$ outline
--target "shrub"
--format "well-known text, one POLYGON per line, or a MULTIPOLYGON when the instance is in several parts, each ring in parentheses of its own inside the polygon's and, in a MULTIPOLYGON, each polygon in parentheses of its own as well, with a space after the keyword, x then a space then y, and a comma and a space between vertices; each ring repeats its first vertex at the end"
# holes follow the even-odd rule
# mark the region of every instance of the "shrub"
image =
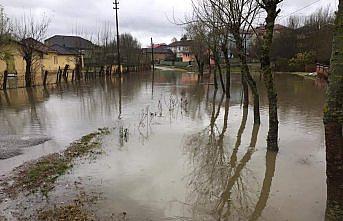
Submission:
POLYGON ((305 71, 305 69, 306 65, 310 65, 314 63, 315 57, 312 52, 303 52, 305 53, 300 53, 296 54, 293 58, 289 60, 289 66, 291 71, 305 71))

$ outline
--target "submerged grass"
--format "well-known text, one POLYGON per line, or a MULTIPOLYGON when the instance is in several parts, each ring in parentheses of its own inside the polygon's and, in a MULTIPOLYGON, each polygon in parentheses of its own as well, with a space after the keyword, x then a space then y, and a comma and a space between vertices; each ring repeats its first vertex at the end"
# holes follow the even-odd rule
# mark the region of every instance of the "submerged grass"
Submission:
POLYGON ((65 151, 48 155, 40 158, 40 159, 30 162, 24 164, 13 171, 13 175, 0 184, 4 187, 3 191, 8 195, 13 198, 20 192, 28 191, 31 192, 41 191, 43 195, 47 196, 48 192, 53 189, 56 179, 67 172, 73 165, 74 160, 92 153, 99 153, 95 150, 101 146, 100 140, 103 136, 109 134, 108 128, 103 128, 94 133, 83 136, 80 140, 72 143, 65 151))
POLYGON ((90 211, 87 207, 93 202, 97 200, 97 198, 88 196, 84 193, 81 193, 72 203, 65 205, 56 206, 52 209, 38 211, 37 218, 39 220, 45 221, 62 220, 92 221, 96 220, 95 217, 94 213, 90 212, 90 211))

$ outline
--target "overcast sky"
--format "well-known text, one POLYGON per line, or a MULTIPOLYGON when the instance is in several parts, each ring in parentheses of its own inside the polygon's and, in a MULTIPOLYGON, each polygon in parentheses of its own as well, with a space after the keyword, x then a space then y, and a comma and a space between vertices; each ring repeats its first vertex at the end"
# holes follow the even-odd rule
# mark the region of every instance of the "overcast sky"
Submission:
MULTIPOLYGON (((68 35, 78 33, 82 33, 88 37, 96 32, 107 21, 114 28, 115 20, 112 0, 0 0, 0 4, 5 8, 5 11, 10 18, 20 17, 25 13, 30 13, 35 16, 39 16, 45 13, 51 20, 48 37, 55 34, 61 34, 68 35)), ((154 42, 159 43, 169 43, 173 37, 180 38, 183 32, 182 27, 176 25, 171 22, 174 16, 181 19, 191 13, 191 5, 190 0, 120 0, 120 10, 119 12, 120 32, 129 32, 134 36, 145 46, 149 43, 150 37, 154 37, 154 42)), ((309 14, 322 6, 330 5, 335 10, 338 4, 338 0, 286 0, 280 5, 282 10, 281 17, 278 22, 282 23, 290 14, 299 15, 305 15, 309 14), (293 13, 299 10, 301 11, 293 13)))

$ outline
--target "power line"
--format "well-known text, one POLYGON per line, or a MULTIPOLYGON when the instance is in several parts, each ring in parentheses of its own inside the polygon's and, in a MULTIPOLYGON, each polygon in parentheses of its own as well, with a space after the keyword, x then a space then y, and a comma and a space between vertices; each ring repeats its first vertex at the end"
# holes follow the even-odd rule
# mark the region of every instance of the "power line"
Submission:
POLYGON ((281 19, 292 15, 305 9, 308 8, 313 5, 321 1, 322 0, 318 0, 314 2, 313 2, 308 5, 304 6, 304 7, 297 10, 287 15, 282 16, 278 17, 281 19))

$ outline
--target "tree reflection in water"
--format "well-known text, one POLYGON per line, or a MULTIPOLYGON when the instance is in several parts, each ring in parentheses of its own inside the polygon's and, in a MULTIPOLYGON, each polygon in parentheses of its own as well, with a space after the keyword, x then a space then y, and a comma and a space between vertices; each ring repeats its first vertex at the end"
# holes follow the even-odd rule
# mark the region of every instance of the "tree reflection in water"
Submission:
POLYGON ((261 215, 268 202, 272 180, 275 170, 276 153, 267 152, 266 157, 266 168, 265 175, 260 196, 256 196, 248 184, 257 183, 251 171, 246 166, 254 153, 259 130, 259 125, 254 126, 252 132, 249 147, 240 160, 238 155, 241 144, 241 138, 246 126, 248 114, 248 109, 243 109, 243 114, 234 148, 230 151, 228 147, 225 135, 228 129, 229 107, 229 99, 224 102, 225 109, 222 127, 218 127, 217 122, 223 103, 223 96, 216 105, 217 91, 215 91, 212 100, 212 110, 211 114, 210 125, 200 132, 189 137, 185 147, 185 152, 189 153, 191 162, 194 169, 191 175, 189 184, 192 190, 187 200, 191 205, 192 215, 192 219, 197 220, 257 220, 261 215))

